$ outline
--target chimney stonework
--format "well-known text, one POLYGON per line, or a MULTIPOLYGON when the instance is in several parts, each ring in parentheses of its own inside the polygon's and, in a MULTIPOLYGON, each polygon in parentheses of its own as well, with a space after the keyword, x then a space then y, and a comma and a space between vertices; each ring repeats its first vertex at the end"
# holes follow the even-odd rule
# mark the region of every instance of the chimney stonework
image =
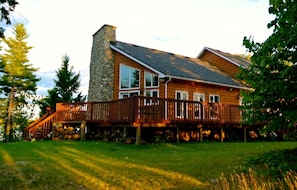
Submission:
POLYGON ((110 41, 116 41, 116 27, 109 25, 103 25, 93 36, 93 41, 91 53, 90 72, 89 86, 88 95, 88 102, 108 101, 113 99, 114 88, 113 84, 114 76, 114 53, 110 46, 110 41))

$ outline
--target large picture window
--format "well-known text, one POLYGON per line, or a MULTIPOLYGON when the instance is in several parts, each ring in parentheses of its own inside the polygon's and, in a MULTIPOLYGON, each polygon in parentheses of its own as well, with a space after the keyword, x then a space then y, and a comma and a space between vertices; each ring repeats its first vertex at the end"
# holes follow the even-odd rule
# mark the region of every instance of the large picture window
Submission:
POLYGON ((140 71, 137 69, 121 64, 120 67, 120 88, 122 89, 139 88, 140 71))

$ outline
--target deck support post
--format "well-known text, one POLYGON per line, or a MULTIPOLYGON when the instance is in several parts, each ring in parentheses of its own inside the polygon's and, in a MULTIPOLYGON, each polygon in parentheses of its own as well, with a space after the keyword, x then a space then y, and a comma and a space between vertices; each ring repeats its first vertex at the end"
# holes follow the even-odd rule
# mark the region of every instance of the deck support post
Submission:
POLYGON ((180 140, 179 127, 178 125, 176 128, 176 136, 177 142, 178 144, 180 140))
POLYGON ((86 121, 82 121, 81 125, 80 126, 80 134, 81 138, 79 139, 83 140, 86 140, 86 130, 85 132, 86 128, 86 121))
POLYGON ((224 142, 225 135, 224 130, 222 125, 221 128, 221 136, 220 134, 221 138, 221 142, 224 142))
POLYGON ((200 143, 201 142, 203 142, 203 130, 202 126, 198 129, 200 129, 199 134, 200 143))
POLYGON ((124 137, 123 141, 126 145, 127 142, 127 129, 125 125, 123 128, 123 131, 124 137))
POLYGON ((141 126, 139 126, 141 125, 137 126, 136 131, 136 140, 135 144, 138 145, 140 145, 141 139, 141 126))
POLYGON ((244 131, 244 142, 247 142, 247 134, 246 127, 243 127, 244 131))

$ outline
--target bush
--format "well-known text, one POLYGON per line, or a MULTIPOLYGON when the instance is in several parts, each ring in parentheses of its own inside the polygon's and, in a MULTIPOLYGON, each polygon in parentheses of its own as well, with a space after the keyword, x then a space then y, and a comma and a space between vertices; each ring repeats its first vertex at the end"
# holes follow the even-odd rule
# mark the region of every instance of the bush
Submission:
POLYGON ((281 150, 276 150, 265 153, 258 156, 256 156, 250 157, 244 160, 242 167, 244 172, 247 172, 249 168, 251 168, 255 171, 258 171, 263 176, 268 178, 269 177, 275 180, 276 180, 284 175, 282 174, 289 171, 293 171, 296 172, 297 170, 297 164, 296 160, 297 154, 297 148, 293 149, 281 150))

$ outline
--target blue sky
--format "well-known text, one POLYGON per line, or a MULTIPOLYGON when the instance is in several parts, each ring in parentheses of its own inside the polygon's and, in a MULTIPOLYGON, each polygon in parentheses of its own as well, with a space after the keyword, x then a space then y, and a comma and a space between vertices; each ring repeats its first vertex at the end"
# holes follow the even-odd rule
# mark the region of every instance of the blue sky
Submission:
POLYGON ((273 16, 268 14, 269 0, 263 0, 158 0, 80 0, 18 0, 19 2, 13 17, 14 23, 19 22, 24 23, 30 36, 28 40, 29 45, 34 47, 29 54, 30 63, 39 69, 38 76, 42 78, 38 85, 37 95, 47 94, 47 90, 53 87, 53 80, 55 76, 55 72, 61 65, 62 55, 67 54, 70 58, 70 65, 74 67, 75 72, 81 72, 81 91, 87 95, 89 78, 89 68, 92 40, 92 36, 103 24, 109 24, 117 27, 117 40, 156 49, 192 57, 196 57, 205 46, 231 53, 245 53, 245 49, 242 45, 243 36, 253 36, 257 42, 264 42, 272 32, 266 28, 268 22, 272 20, 273 16))

